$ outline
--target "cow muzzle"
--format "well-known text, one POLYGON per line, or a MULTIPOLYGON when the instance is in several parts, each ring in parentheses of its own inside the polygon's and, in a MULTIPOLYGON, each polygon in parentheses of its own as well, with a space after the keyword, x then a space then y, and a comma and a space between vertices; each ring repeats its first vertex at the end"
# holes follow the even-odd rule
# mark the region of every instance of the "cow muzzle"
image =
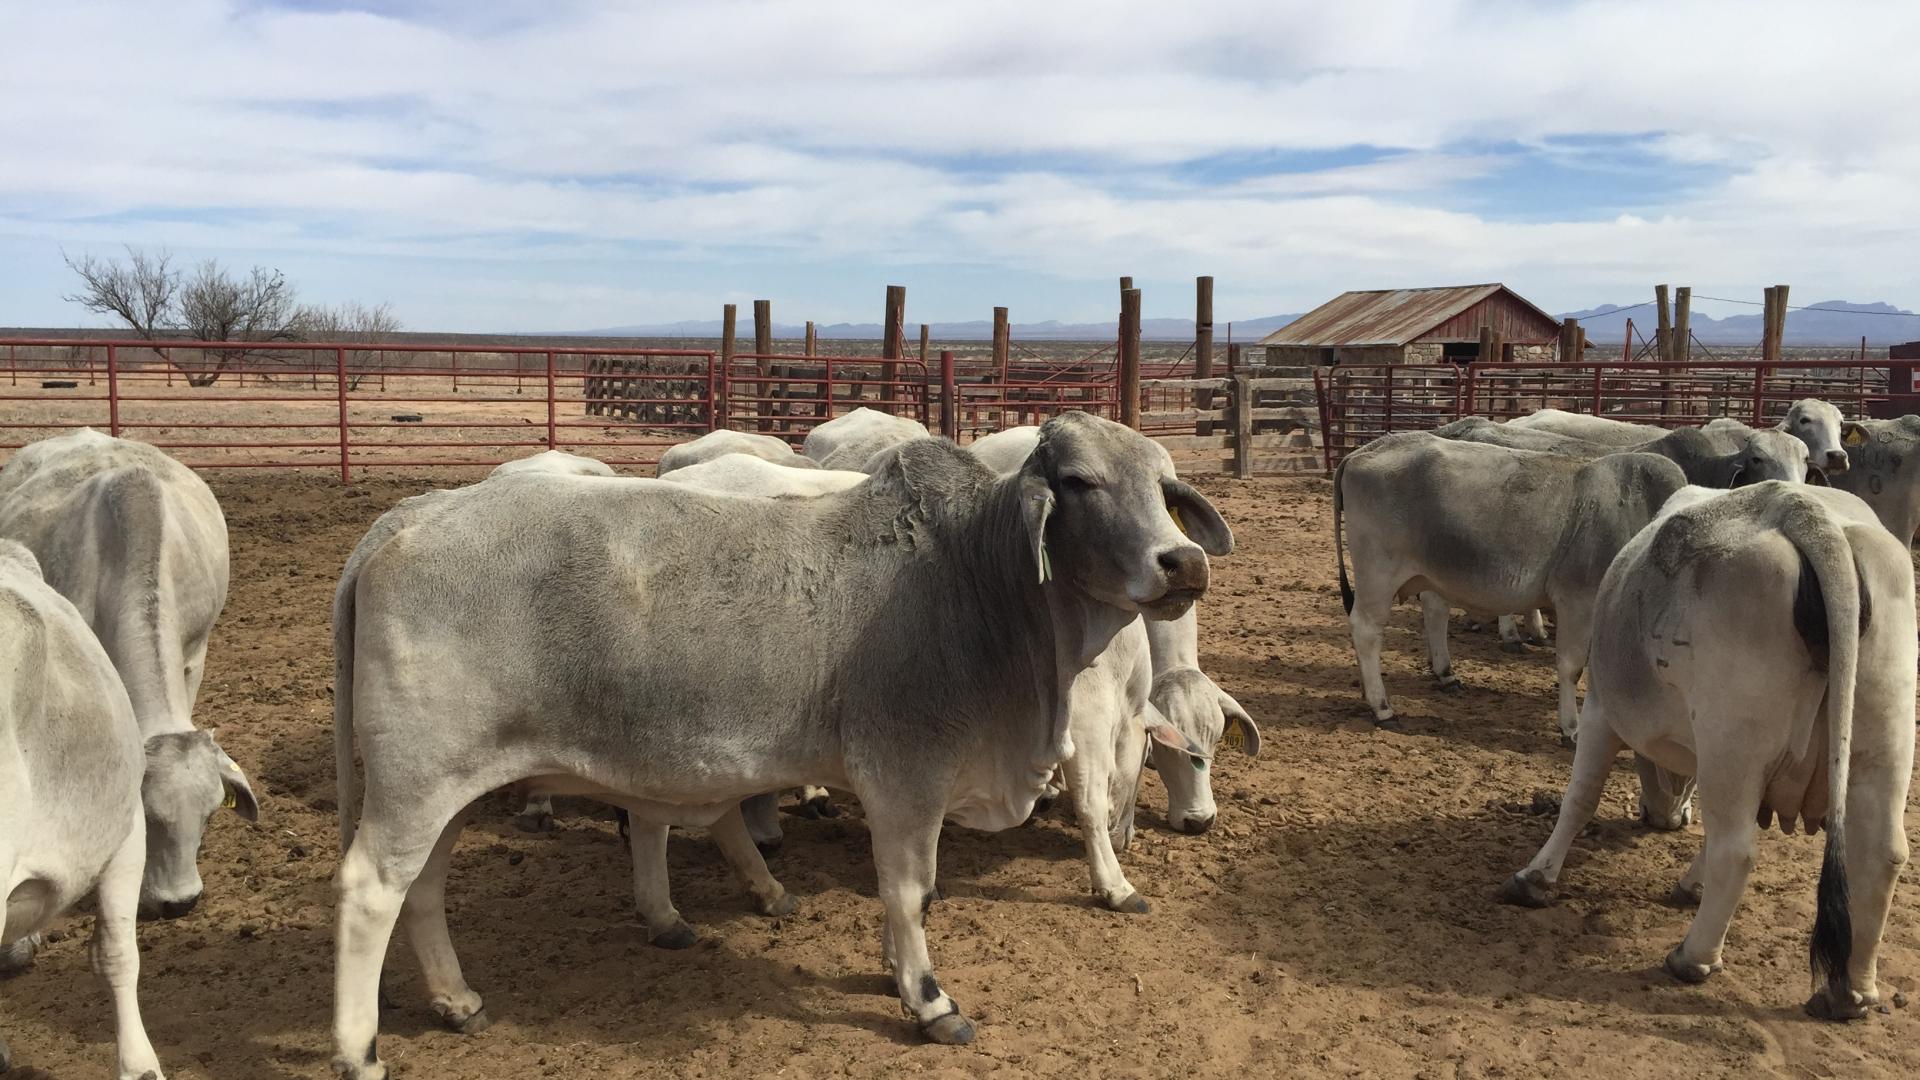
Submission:
POLYGON ((1824 470, 1829 473, 1835 473, 1848 471, 1850 467, 1850 458, 1844 451, 1827 451, 1824 470))

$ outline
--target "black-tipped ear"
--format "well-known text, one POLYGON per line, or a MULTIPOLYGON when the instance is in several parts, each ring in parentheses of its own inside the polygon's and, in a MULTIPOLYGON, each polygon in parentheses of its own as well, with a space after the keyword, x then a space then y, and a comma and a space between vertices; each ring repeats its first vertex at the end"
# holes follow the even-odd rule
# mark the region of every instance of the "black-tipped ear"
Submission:
POLYGON ((1193 540, 1210 556, 1225 556, 1232 552, 1234 544, 1232 532, 1212 504, 1198 491, 1179 479, 1163 479, 1161 483, 1166 504, 1183 533, 1193 540))
POLYGON ((1736 466, 1731 476, 1727 485, 1728 489, 1732 489, 1744 486, 1747 481, 1743 478, 1748 474, 1746 468, 1743 466, 1736 466))
POLYGON ((1831 486, 1826 472, 1819 467, 1810 464, 1804 481, 1810 485, 1826 487, 1831 486))

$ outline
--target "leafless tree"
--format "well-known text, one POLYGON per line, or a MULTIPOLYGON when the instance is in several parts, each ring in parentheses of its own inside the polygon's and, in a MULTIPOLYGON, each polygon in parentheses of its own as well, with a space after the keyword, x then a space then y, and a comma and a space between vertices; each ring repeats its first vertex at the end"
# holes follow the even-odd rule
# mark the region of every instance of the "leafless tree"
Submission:
MULTIPOLYGON (((178 324, 194 339, 204 341, 263 343, 295 341, 303 337, 303 309, 298 305, 295 290, 280 271, 256 266, 243 279, 230 273, 209 258, 180 286, 178 324)), ((275 355, 270 348, 257 347, 209 350, 206 365, 187 374, 193 386, 211 386, 224 371, 254 355, 275 355)))
MULTIPOLYGON (((84 255, 77 259, 63 253, 64 262, 81 280, 81 290, 62 298, 81 305, 93 313, 115 316, 143 340, 154 341, 172 324, 175 299, 180 287, 180 273, 171 264, 171 255, 163 249, 153 254, 128 246, 126 263, 84 255)), ((156 354, 166 358, 157 348, 156 354)))
MULTIPOLYGON (((385 341, 401 330, 402 325, 388 304, 368 306, 357 302, 347 302, 338 305, 308 307, 302 312, 301 323, 307 340, 353 344, 375 344, 385 341)), ((369 374, 376 349, 350 349, 345 354, 349 389, 356 389, 369 374)))

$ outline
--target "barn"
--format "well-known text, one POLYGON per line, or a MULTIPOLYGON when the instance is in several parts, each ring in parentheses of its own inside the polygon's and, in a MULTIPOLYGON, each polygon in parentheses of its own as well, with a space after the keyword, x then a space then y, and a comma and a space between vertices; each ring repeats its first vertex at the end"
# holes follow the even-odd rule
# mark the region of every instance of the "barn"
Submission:
POLYGON ((1501 341, 1501 360, 1551 361, 1556 358, 1559 321, 1501 283, 1475 285, 1345 292, 1269 335, 1261 341, 1269 367, 1333 366, 1339 364, 1430 364, 1448 360, 1462 363, 1477 360, 1482 327, 1491 327, 1501 341))

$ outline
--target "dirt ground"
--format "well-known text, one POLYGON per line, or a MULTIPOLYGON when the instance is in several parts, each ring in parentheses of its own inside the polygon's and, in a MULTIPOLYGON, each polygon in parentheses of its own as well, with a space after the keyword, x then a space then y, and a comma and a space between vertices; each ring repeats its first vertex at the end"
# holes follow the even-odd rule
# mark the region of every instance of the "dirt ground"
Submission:
MULTIPOLYGON (((1495 904, 1492 891, 1545 840, 1552 819, 1533 811, 1535 792, 1559 794, 1570 764, 1554 733, 1551 653, 1503 654, 1490 634, 1454 631, 1465 695, 1440 695, 1423 672, 1416 609, 1400 607, 1387 641, 1387 676, 1408 733, 1377 733, 1366 720, 1334 582, 1325 481, 1203 481, 1240 538, 1203 607, 1203 665, 1254 713, 1265 735, 1260 759, 1224 755, 1216 769, 1220 824, 1200 838, 1168 833, 1157 780, 1142 785, 1139 834, 1121 861, 1153 913, 1122 916, 1093 907, 1078 834, 1063 812, 999 836, 947 830, 929 938, 942 983, 980 1024, 972 1048, 926 1046, 903 1017, 881 970, 871 854, 857 808, 835 821, 787 820, 787 845, 770 863, 802 906, 785 920, 758 917, 703 837, 675 833, 670 855, 677 903, 703 940, 684 953, 649 948, 631 907, 627 854, 595 808, 563 801, 560 831, 542 837, 515 832, 503 800, 476 822, 457 851, 450 891, 452 936, 495 1024, 472 1038, 440 1031, 427 1010, 410 950, 395 941, 380 1050, 401 1077, 600 1076, 1529 1076, 1555 1072, 1625 1076, 1912 1076, 1920 1064, 1913 1010, 1896 1009, 1841 1027, 1802 1017, 1819 840, 1768 835, 1728 947, 1726 971, 1701 988, 1676 985, 1658 966, 1691 917, 1663 900, 1700 842, 1698 830, 1658 835, 1634 825, 1631 773, 1623 757, 1597 820, 1575 846, 1554 907, 1534 912, 1495 904)), ((344 557, 378 512, 429 482, 380 478, 345 487, 315 474, 214 475, 231 526, 234 576, 197 715, 250 772, 264 809, 257 827, 219 815, 202 856, 207 901, 187 919, 142 926, 142 998, 149 1031, 174 1080, 324 1077, 330 1053, 332 871, 336 868, 328 628, 330 595, 344 557)), ((111 1013, 84 957, 88 916, 74 916, 29 973, 0 985, 0 1028, 21 1061, 68 1080, 105 1075, 112 1066, 111 1013)), ((1898 896, 1882 959, 1883 994, 1916 993, 1920 930, 1910 885, 1898 896)))

